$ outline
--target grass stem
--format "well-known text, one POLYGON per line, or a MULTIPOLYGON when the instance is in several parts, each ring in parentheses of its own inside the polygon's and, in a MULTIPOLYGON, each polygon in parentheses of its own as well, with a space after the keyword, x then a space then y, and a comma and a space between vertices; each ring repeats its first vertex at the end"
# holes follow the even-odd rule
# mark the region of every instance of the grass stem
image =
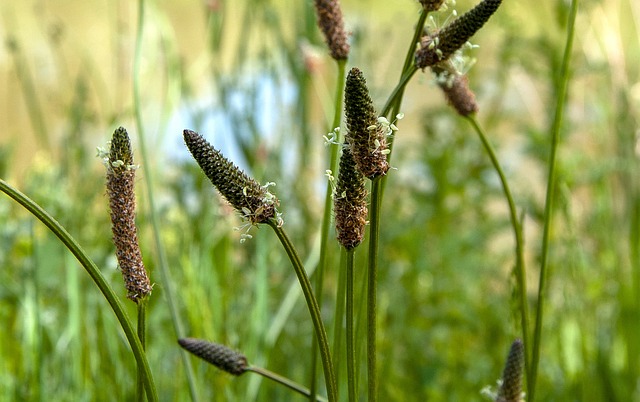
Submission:
POLYGON ((317 337, 324 373, 325 381, 329 402, 337 402, 337 393, 335 373, 332 363, 326 331, 321 316, 319 306, 313 292, 308 276, 295 248, 284 231, 273 218, 266 223, 272 228, 276 234, 287 254, 292 264, 302 290, 313 324, 315 333, 317 337))
POLYGON ((569 69, 572 51, 578 5, 578 0, 571 0, 566 36, 566 40, 558 85, 555 113, 551 131, 551 146, 548 164, 548 173, 544 215, 544 223, 542 239, 541 264, 539 276, 538 297, 531 364, 528 374, 528 385, 529 401, 534 402, 538 367, 540 356, 540 350, 544 308, 546 301, 548 281, 548 269, 549 242, 552 220, 553 203, 555 195, 557 177, 556 176, 556 163, 558 146, 570 75, 569 69))
POLYGON ((526 350, 530 351, 529 334, 529 313, 527 297, 526 274, 526 270, 523 253, 524 249, 524 241, 522 233, 522 224, 518 217, 515 203, 507 180, 501 165, 491 144, 479 123, 473 115, 466 116, 478 135, 483 145, 500 180, 506 201, 508 205, 511 223, 514 233, 516 261, 515 268, 515 272, 517 284, 518 301, 520 309, 522 338, 525 346, 525 372, 528 372, 528 368, 530 363, 530 355, 526 350))

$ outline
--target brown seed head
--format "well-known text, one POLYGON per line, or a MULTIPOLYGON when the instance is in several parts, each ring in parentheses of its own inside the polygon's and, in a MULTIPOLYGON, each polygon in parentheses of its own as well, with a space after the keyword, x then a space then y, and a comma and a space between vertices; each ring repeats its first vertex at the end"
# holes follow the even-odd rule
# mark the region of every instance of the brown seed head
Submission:
POLYGON ((347 39, 347 35, 344 26, 341 8, 339 0, 314 0, 316 11, 318 24, 323 33, 332 57, 336 60, 343 60, 348 58, 350 48, 347 39))
POLYGON ((110 204, 113 238, 116 249, 117 258, 125 283, 128 298, 137 303, 141 299, 150 294, 152 289, 148 276, 143 263, 137 236, 137 229, 135 225, 135 211, 136 207, 134 187, 135 175, 135 169, 130 141, 126 130, 120 126, 113 134, 109 155, 107 161, 107 188, 110 204))
POLYGON ((366 177, 370 179, 386 174, 389 169, 387 158, 388 149, 385 132, 382 125, 378 123, 377 116, 371 100, 363 73, 357 68, 352 68, 346 78, 345 93, 345 110, 347 131, 346 140, 359 171, 366 177))
POLYGON ((442 5, 445 1, 446 0, 419 0, 423 7, 426 12, 433 12, 439 10, 442 5))
POLYGON ((339 174, 334 194, 334 205, 335 221, 338 241, 345 249, 350 250, 358 246, 363 240, 365 229, 367 213, 366 190, 364 180, 364 176, 356 169, 356 165, 350 150, 348 146, 345 146, 340 161, 339 174))
POLYGON ((278 200, 262 186, 227 159, 198 133, 190 130, 184 130, 184 140, 191 153, 205 174, 222 195, 239 213, 253 224, 264 223, 276 216, 276 207, 278 200))
POLYGON ((468 116, 478 111, 478 107, 474 93, 470 90, 467 76, 459 74, 452 68, 448 62, 444 62, 436 65, 431 68, 436 75, 436 80, 438 84, 443 91, 448 102, 461 116, 468 116))
POLYGON ((415 63, 417 67, 423 69, 434 65, 449 58, 452 54, 466 43, 486 22, 489 18, 498 8, 503 0, 484 0, 471 10, 464 14, 453 22, 434 34, 424 36, 421 41, 420 49, 416 52, 415 63))
POLYGON ((178 343, 186 350, 220 369, 233 375, 238 376, 247 371, 249 366, 246 357, 242 354, 231 349, 223 345, 196 338, 183 338, 178 340, 178 343))

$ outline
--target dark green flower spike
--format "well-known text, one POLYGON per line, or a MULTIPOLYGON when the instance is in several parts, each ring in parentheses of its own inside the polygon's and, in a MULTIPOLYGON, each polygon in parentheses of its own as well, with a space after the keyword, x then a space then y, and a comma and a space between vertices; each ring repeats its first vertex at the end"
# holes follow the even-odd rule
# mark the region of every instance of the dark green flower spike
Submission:
POLYGON ((460 48, 481 28, 500 5, 503 0, 484 0, 475 7, 450 24, 433 34, 422 37, 420 48, 416 53, 415 63, 417 67, 422 69, 432 66, 449 58, 454 52, 460 48))
POLYGON ((231 349, 223 345, 195 338, 183 338, 178 340, 178 343, 186 350, 220 369, 233 375, 238 376, 246 372, 249 366, 246 357, 242 354, 231 349))
POLYGON ((501 384, 496 401, 497 402, 518 402, 522 401, 522 383, 524 363, 524 344, 520 339, 516 339, 512 344, 509 352, 503 373, 501 384))
POLYGON ((387 158, 389 152, 386 139, 386 128, 379 122, 368 91, 363 73, 357 68, 352 68, 346 78, 345 95, 345 109, 347 130, 346 137, 346 142, 350 149, 357 167, 361 174, 370 179, 386 174, 389 169, 387 158))
POLYGON ((239 213, 253 224, 264 223, 277 216, 276 207, 278 200, 263 186, 246 174, 239 168, 226 158, 199 134, 190 130, 184 130, 184 140, 188 148, 202 170, 221 194, 239 213))

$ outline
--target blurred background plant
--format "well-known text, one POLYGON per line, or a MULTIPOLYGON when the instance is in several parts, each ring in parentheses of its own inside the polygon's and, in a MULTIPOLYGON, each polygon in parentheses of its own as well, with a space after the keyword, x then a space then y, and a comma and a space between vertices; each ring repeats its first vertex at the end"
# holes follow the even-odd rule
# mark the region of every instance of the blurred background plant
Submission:
MULTIPOLYGON (((135 105, 131 89, 136 22, 136 4, 120 0, 109 2, 5 2, 1 4, 0 103, 3 126, 0 136, 0 177, 14 184, 46 209, 75 236, 114 285, 121 282, 112 248, 103 167, 94 153, 120 124, 129 129, 136 149, 134 107, 140 107, 151 159, 137 173, 152 172, 155 202, 175 295, 188 335, 210 339, 242 351, 253 362, 306 384, 310 367, 300 352, 309 350, 312 330, 291 268, 268 231, 252 229, 253 239, 240 245, 239 218, 222 204, 182 145, 182 128, 196 129, 260 182, 275 181, 287 230, 311 268, 316 262, 327 164, 323 137, 330 129, 335 71, 318 30, 311 2, 258 1, 148 2, 142 50, 140 101, 135 105)), ((430 74, 418 74, 407 88, 390 173, 383 203, 378 298, 380 373, 379 400, 420 401, 479 400, 481 389, 499 379, 508 345, 519 335, 512 291, 513 241, 499 182, 471 126, 448 106, 430 74)), ((572 76, 558 162, 559 179, 549 262, 553 278, 549 286, 537 394, 537 400, 640 400, 640 168, 638 160, 640 93, 640 4, 625 0, 584 1, 580 4, 571 70, 572 76)), ((135 366, 116 320, 90 280, 55 237, 7 198, 0 203, 0 321, 5 328, 0 344, 0 400, 125 400, 135 387, 135 366)), ((478 60, 467 75, 480 107, 479 118, 497 151, 524 219, 530 299, 535 297, 550 131, 569 2, 507 2, 472 42, 481 46, 469 53, 478 60)), ((342 0, 345 24, 352 33, 349 65, 364 69, 373 99, 379 108, 395 85, 420 6, 417 2, 369 2, 342 0)), ((164 400, 188 400, 189 392, 160 278, 143 179, 138 182, 140 243, 155 288, 148 307, 147 351, 155 379, 164 400)), ((201 396, 208 400, 288 400, 291 395, 256 376, 234 379, 199 361, 193 363, 201 396)), ((334 305, 337 270, 325 271, 324 308, 328 316, 334 305)), ((476 2, 460 0, 455 8, 466 11, 476 2)), ((432 21, 440 27, 452 9, 432 21)), ((356 272, 356 283, 362 283, 364 272, 356 272)))

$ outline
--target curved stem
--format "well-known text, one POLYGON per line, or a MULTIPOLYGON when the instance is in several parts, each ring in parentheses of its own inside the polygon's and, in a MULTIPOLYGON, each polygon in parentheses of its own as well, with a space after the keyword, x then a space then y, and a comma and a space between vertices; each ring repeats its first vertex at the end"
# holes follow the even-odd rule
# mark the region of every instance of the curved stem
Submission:
POLYGON ((549 241, 556 182, 556 158, 565 103, 568 89, 569 75, 569 70, 574 34, 575 23, 578 5, 578 0, 572 0, 568 21, 567 35, 560 74, 554 119, 551 131, 551 147, 550 151, 544 217, 544 225, 542 239, 541 262, 539 277, 538 296, 532 358, 528 380, 529 400, 533 402, 535 397, 538 364, 540 355, 540 349, 543 315, 546 300, 548 268, 549 241))
POLYGON ((121 303, 113 290, 101 273, 99 269, 77 242, 62 226, 41 207, 27 196, 0 179, 0 190, 17 202, 31 213, 53 232, 77 259, 91 277, 107 300, 115 314, 124 332, 138 365, 144 374, 144 382, 147 395, 149 401, 158 401, 158 395, 143 347, 128 318, 121 303))
POLYGON ((520 309, 522 337, 525 347, 525 372, 527 372, 530 364, 530 354, 526 350, 530 350, 529 335, 529 314, 527 298, 526 271, 523 254, 524 248, 524 240, 522 234, 522 229, 521 222, 518 218, 516 206, 509 187, 506 177, 494 150, 492 146, 481 127, 473 115, 466 117, 474 128, 480 139, 487 153, 500 180, 504 194, 508 204, 511 223, 514 233, 516 257, 515 271, 517 283, 520 309))
MULTIPOLYGON (((253 366, 247 367, 247 371, 253 372, 280 384, 304 396, 308 397, 312 396, 311 391, 299 384, 287 378, 268 370, 261 367, 253 366)), ((313 396, 313 401, 326 402, 326 400, 319 396, 313 396)))
POLYGON ((321 316, 319 307, 311 286, 310 282, 303 265, 293 245, 284 231, 275 220, 271 219, 267 223, 275 232, 286 252, 292 264, 302 290, 313 323, 315 334, 317 338, 324 372, 325 381, 329 402, 337 402, 337 397, 336 380, 330 354, 328 340, 326 332, 321 316))

